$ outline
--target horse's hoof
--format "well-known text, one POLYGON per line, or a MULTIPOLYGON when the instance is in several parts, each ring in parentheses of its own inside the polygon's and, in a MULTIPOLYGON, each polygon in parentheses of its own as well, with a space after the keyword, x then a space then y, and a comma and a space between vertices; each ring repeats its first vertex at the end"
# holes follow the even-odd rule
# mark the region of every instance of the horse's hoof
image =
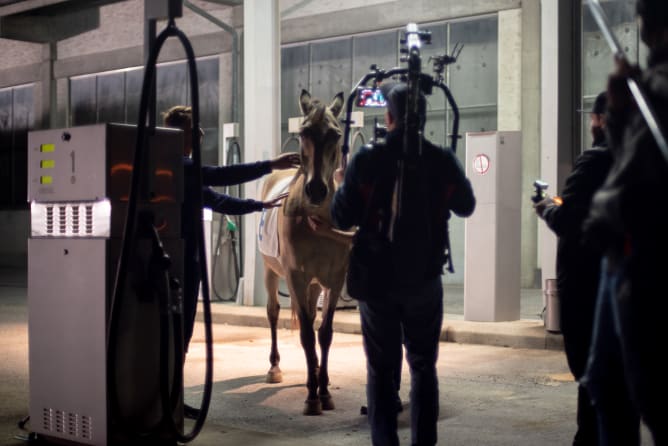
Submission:
POLYGON ((278 366, 274 366, 272 367, 271 367, 267 374, 266 378, 266 382, 269 383, 273 384, 280 383, 283 381, 282 377, 282 373, 279 367, 278 366))
POLYGON ((335 409, 335 405, 331 396, 332 395, 322 395, 319 397, 321 402, 322 408, 324 410, 333 410, 335 409))
POLYGON ((307 399, 304 406, 303 415, 311 416, 316 415, 322 415, 322 404, 320 398, 314 399, 307 399))

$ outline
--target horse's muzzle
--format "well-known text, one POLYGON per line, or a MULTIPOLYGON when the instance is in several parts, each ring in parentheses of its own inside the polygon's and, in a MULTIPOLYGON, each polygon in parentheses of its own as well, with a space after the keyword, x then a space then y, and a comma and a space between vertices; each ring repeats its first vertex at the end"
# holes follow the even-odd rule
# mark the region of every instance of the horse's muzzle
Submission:
POLYGON ((321 180, 317 179, 313 179, 305 185, 305 193, 309 199, 312 204, 320 204, 324 200, 327 195, 327 186, 321 180))

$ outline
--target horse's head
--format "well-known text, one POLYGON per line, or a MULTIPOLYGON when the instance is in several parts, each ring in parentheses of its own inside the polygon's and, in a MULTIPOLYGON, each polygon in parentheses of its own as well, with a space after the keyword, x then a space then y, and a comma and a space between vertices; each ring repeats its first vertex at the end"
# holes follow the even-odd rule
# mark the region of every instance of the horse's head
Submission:
POLYGON ((301 164, 304 175, 304 192, 310 205, 320 205, 329 194, 333 193, 334 184, 332 178, 334 172, 340 162, 341 156, 342 131, 338 118, 342 110, 344 101, 343 92, 337 93, 329 107, 317 99, 312 99, 310 94, 306 90, 302 90, 299 101, 304 118, 300 131, 301 164))

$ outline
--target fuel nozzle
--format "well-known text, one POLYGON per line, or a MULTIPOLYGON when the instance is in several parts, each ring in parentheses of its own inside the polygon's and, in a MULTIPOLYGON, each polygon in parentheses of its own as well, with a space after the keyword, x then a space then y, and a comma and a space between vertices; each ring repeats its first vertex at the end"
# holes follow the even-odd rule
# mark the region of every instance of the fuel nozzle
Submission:
POLYGON ((225 215, 226 221, 226 229, 231 232, 237 231, 237 226, 234 222, 229 216, 225 215))
POLYGON ((545 182, 540 180, 535 180, 533 184, 535 191, 534 195, 531 198, 534 203, 538 203, 539 202, 543 199, 545 198, 546 194, 545 192, 548 187, 548 183, 545 182))

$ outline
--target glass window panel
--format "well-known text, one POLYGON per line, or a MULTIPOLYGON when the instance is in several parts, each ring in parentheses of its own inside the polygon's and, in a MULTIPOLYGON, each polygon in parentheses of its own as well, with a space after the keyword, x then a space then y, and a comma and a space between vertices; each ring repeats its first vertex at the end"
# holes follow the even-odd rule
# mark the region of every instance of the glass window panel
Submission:
MULTIPOLYGON (((582 40, 583 50, 584 86, 583 90, 585 96, 594 95, 603 90, 607 82, 607 77, 614 68, 614 63, 612 53, 594 20, 588 7, 583 6, 583 36, 582 40)), ((638 43, 638 29, 635 19, 635 9, 634 2, 628 2, 612 1, 601 3, 615 34, 630 60, 637 61, 639 52, 638 43)))
POLYGON ((116 72, 100 75, 97 77, 97 94, 98 122, 104 123, 109 122, 119 122, 121 123, 125 121, 125 84, 125 77, 123 72, 116 72))
POLYGON ((309 90, 309 47, 306 43, 305 45, 286 47, 281 50, 281 120, 286 126, 286 134, 287 132, 287 123, 289 118, 293 117, 302 116, 298 104, 298 99, 302 89, 309 90))
POLYGON ((26 207, 27 173, 27 132, 34 127, 34 84, 0 90, 0 207, 26 207))
MULTIPOLYGON (((427 115, 427 119, 424 132, 425 136, 432 142, 441 146, 450 146, 450 139, 445 139, 451 132, 451 123, 446 120, 446 111, 442 110, 437 110, 429 111, 427 115)), ((441 92, 435 92, 434 96, 440 93, 441 92)), ((432 98, 429 99, 431 102, 432 98)))
POLYGON ((78 126, 97 123, 96 79, 97 75, 90 75, 70 79, 70 102, 72 118, 71 122, 73 126, 78 126))
POLYGON ((456 43, 465 45, 456 63, 451 65, 449 71, 449 85, 459 106, 484 105, 496 104, 498 84, 498 20, 495 16, 472 20, 452 23, 450 27, 450 52, 456 43))
POLYGON ((460 109, 460 120, 459 133, 463 135, 467 132, 480 132, 495 131, 497 128, 497 111, 496 107, 473 107, 469 108, 464 108, 460 109))
POLYGON ((288 131, 288 127, 287 122, 281 125, 281 152, 299 152, 299 141, 296 135, 291 135, 288 131))
POLYGON ((13 185, 12 190, 13 195, 12 200, 14 205, 20 205, 27 206, 27 157, 28 135, 28 129, 16 129, 14 140, 13 161, 13 176, 12 181, 13 185))
POLYGON ((361 110, 364 114, 364 127, 360 128, 351 128, 351 137, 356 139, 351 140, 350 149, 350 154, 354 155, 364 143, 369 143, 374 137, 374 131, 377 121, 378 125, 384 126, 384 119, 382 111, 378 114, 372 114, 366 112, 373 110, 369 108, 357 109, 357 111, 361 110))
POLYGON ((7 88, 5 89, 0 89, 0 207, 7 206, 12 204, 12 181, 13 177, 12 173, 13 167, 12 159, 13 143, 13 116, 12 112, 13 108, 13 88, 7 88))
POLYGON ((14 130, 26 130, 33 127, 34 123, 34 116, 33 107, 34 103, 33 98, 33 85, 25 86, 14 88, 13 101, 13 126, 14 130))
POLYGON ((314 98, 319 98, 328 104, 339 91, 349 92, 352 84, 352 38, 345 38, 336 40, 314 43, 311 46, 311 93, 314 98))
POLYGON ((218 165, 218 127, 205 128, 205 135, 202 142, 202 165, 218 165))
MULTIPOLYGON (((443 275, 443 284, 460 285, 464 283, 465 257, 465 223, 464 219, 453 215, 448 224, 451 251, 454 273, 447 273, 443 275)), ((447 299, 445 305, 449 307, 447 299)), ((460 300, 459 305, 462 305, 460 300)))
POLYGON ((13 92, 11 88, 0 89, 0 151, 6 150, 7 151, 11 149, 12 143, 12 128, 13 124, 12 117, 12 104, 13 100, 12 98, 13 92))
MULTIPOLYGON (((197 59, 197 66, 199 89, 200 113, 201 126, 206 129, 207 134, 214 129, 218 129, 219 111, 219 65, 218 58, 197 59)), ((190 91, 190 85, 188 84, 188 91, 190 91)), ((223 104, 225 107, 229 104, 223 104)))
POLYGON ((156 81, 158 122, 162 122, 160 114, 175 105, 185 105, 189 103, 188 99, 189 81, 187 74, 187 67, 185 62, 177 62, 179 63, 160 64, 157 69, 157 77, 156 81))
MULTIPOLYGON (((581 135, 582 147, 586 148, 591 146, 592 139, 589 128, 590 111, 596 96, 606 89, 608 76, 615 70, 612 52, 602 35, 588 7, 583 2, 582 7, 582 95, 582 124, 581 135)), ((647 53, 647 47, 640 41, 638 26, 636 21, 635 2, 627 2, 616 0, 601 3, 601 5, 608 18, 613 31, 629 60, 634 63, 640 62, 641 66, 645 64, 647 53)))
POLYGON ((8 206, 12 204, 12 172, 13 168, 12 159, 12 154, 11 150, 2 150, 0 147, 0 208, 8 206))
MULTIPOLYGON (((614 27, 625 24, 635 22, 636 18, 635 6, 635 2, 624 0, 612 0, 601 2, 601 6, 608 19, 610 25, 614 27)), ((590 12, 589 7, 583 4, 583 22, 582 24, 584 32, 598 32, 599 28, 590 12)))
MULTIPOLYGON (((137 120, 139 116, 139 104, 141 100, 141 88, 144 81, 144 68, 136 68, 136 69, 125 71, 125 122, 131 124, 137 124, 137 120)), ((162 123, 162 119, 158 115, 158 123, 162 123)))
MULTIPOLYGON (((130 70, 125 72, 125 122, 136 125, 138 118, 139 109, 141 97, 141 92, 144 74, 144 69, 141 68, 130 70)), ((157 121, 158 123, 162 123, 162 119, 159 117, 157 121)))
POLYGON ((587 148, 591 147, 593 139, 590 130, 590 120, 591 116, 590 112, 593 106, 595 96, 585 96, 583 99, 583 105, 582 110, 579 111, 582 121, 581 125, 582 137, 582 146, 583 150, 587 148))
MULTIPOLYGON (((441 25, 433 25, 422 27, 426 30, 431 32, 432 38, 431 44, 425 44, 421 47, 422 69, 423 73, 434 75, 433 68, 433 61, 430 61, 430 57, 438 56, 442 56, 448 51, 447 38, 447 25, 443 24, 441 25)), ((447 101, 443 93, 440 89, 434 89, 433 93, 428 99, 428 110, 434 111, 437 110, 443 110, 447 101)))
POLYGON ((353 45, 354 49, 353 56, 353 81, 355 84, 366 74, 370 71, 370 66, 374 64, 385 70, 395 67, 399 65, 398 56, 398 35, 397 31, 389 31, 389 32, 353 37, 353 45))
MULTIPOLYGON (((583 65, 583 96, 594 96, 604 89, 607 82, 607 77, 614 69, 614 61, 611 50, 602 35, 591 14, 589 7, 583 5, 582 23, 583 31, 582 39, 583 65)), ((638 27, 635 21, 635 9, 634 2, 628 2, 610 1, 601 4, 609 20, 613 31, 630 61, 637 61, 639 53, 638 36, 638 27)))
POLYGON ((13 193, 12 201, 14 205, 27 206, 27 159, 28 131, 34 127, 34 101, 33 97, 34 85, 26 85, 14 89, 13 100, 13 124, 14 130, 12 194, 13 193))

